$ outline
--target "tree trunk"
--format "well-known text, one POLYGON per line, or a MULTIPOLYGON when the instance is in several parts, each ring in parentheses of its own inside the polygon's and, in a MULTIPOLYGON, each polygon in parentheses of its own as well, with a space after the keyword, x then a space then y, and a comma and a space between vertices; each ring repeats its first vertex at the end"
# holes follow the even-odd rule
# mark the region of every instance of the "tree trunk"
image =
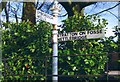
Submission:
POLYGON ((5 7, 5 11, 6 17, 6 22, 9 22, 9 14, 7 10, 7 7, 5 7))
POLYGON ((1 9, 0 12, 6 7, 7 2, 3 2, 3 0, 2 0, 0 4, 1 9))
POLYGON ((22 17, 22 21, 26 21, 29 20, 31 24, 35 24, 36 22, 36 10, 34 4, 34 2, 23 2, 23 8, 22 17))

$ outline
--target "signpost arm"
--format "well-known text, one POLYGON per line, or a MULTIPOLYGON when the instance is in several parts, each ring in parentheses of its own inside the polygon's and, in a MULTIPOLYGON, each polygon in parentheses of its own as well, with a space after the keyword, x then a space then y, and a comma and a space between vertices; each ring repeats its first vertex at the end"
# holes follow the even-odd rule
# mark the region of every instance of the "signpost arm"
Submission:
MULTIPOLYGON (((52 59, 53 57, 52 66, 52 76, 53 74, 52 81, 54 82, 58 82, 58 41, 57 34, 58 36, 57 24, 53 24, 52 36, 53 46, 53 55, 52 59)), ((51 11, 53 12, 53 16, 55 17, 56 20, 54 21, 57 22, 57 17, 59 13, 60 9, 59 8, 58 3, 59 2, 55 1, 53 7, 52 6, 51 11)))

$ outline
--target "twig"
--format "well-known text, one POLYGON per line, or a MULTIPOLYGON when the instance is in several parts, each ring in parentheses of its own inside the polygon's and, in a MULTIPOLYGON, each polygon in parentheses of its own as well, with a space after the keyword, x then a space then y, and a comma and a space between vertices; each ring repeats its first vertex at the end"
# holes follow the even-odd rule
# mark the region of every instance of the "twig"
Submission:
POLYGON ((116 4, 116 5, 112 7, 99 12, 93 15, 97 15, 109 10, 110 10, 118 6, 120 3, 116 4))

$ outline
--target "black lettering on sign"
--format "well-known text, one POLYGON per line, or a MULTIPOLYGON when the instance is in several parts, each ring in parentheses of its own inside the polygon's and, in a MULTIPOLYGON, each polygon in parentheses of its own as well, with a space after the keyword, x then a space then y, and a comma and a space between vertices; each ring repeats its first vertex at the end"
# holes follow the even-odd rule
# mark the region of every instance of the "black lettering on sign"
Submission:
POLYGON ((102 33, 102 29, 100 29, 100 35, 102 33))
POLYGON ((64 34, 58 34, 58 38, 60 37, 64 37, 69 35, 66 33, 62 33, 64 34))
POLYGON ((70 37, 69 40, 81 40, 86 39, 86 35, 84 36, 82 36, 70 37))
POLYGON ((58 38, 58 41, 62 41, 62 38, 58 38))
POLYGON ((72 40, 72 37, 69 37, 69 40, 72 40))
POLYGON ((80 36, 77 38, 81 40, 86 39, 86 35, 84 36, 80 36))
POLYGON ((60 36, 60 34, 58 34, 58 39, 60 36))
POLYGON ((90 30, 90 32, 89 30, 87 34, 94 34, 93 30, 90 30))
POLYGON ((69 34, 72 36, 77 36, 79 34, 77 32, 73 32, 69 34))
POLYGON ((73 36, 67 37, 69 36, 58 38, 58 40, 59 42, 64 41, 76 40, 80 40, 87 39, 87 38, 86 34, 85 36, 77 36, 71 37, 73 36))
POLYGON ((59 40, 57 41, 66 41, 70 38, 68 37, 62 37, 57 39, 59 40))
POLYGON ((73 36, 69 37, 69 40, 75 40, 76 37, 71 37, 73 36))
POLYGON ((98 29, 100 30, 93 30, 87 31, 87 34, 101 34, 102 33, 102 29, 98 29))
POLYGON ((63 33, 62 37, 63 36, 68 36, 68 34, 67 33, 63 33))
POLYGON ((68 37, 66 37, 65 36, 64 41, 67 41, 68 39, 68 37))
POLYGON ((79 35, 85 35, 86 34, 85 31, 81 31, 83 32, 79 32, 79 35))

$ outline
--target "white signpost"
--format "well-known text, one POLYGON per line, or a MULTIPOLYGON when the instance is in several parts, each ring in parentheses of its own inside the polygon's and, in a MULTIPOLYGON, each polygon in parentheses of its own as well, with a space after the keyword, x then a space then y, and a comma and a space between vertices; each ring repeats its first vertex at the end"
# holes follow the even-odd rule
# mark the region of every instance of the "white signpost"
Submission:
POLYGON ((58 82, 58 38, 57 40, 58 30, 57 31, 58 26, 57 28, 58 22, 57 21, 58 15, 60 11, 60 9, 57 1, 54 1, 54 3, 52 7, 51 8, 52 13, 53 11, 53 16, 39 10, 36 10, 37 15, 36 13, 37 21, 42 20, 50 23, 53 24, 52 36, 53 50, 53 54, 52 57, 53 55, 52 59, 53 57, 52 62, 52 73, 53 77, 52 75, 52 81, 54 82, 58 82))
POLYGON ((59 42, 64 41, 78 40, 90 39, 103 38, 105 33, 103 29, 99 29, 95 30, 84 31, 76 32, 70 32, 68 33, 58 34, 58 40, 59 42))
POLYGON ((37 21, 42 20, 48 22, 52 24, 57 24, 56 18, 55 17, 51 15, 41 11, 42 10, 36 10, 36 13, 37 21))
POLYGON ((64 41, 77 40, 89 39, 102 38, 104 37, 104 31, 102 29, 94 30, 84 31, 76 32, 72 32, 60 34, 58 34, 57 26, 58 22, 57 21, 57 17, 60 11, 59 6, 57 1, 55 1, 54 4, 51 9, 53 13, 53 16, 39 10, 35 11, 38 13, 36 14, 37 20, 42 20, 50 23, 53 24, 52 38, 53 42, 53 55, 52 59, 53 57, 52 66, 52 76, 53 74, 52 78, 53 82, 58 82, 58 42, 64 41))

